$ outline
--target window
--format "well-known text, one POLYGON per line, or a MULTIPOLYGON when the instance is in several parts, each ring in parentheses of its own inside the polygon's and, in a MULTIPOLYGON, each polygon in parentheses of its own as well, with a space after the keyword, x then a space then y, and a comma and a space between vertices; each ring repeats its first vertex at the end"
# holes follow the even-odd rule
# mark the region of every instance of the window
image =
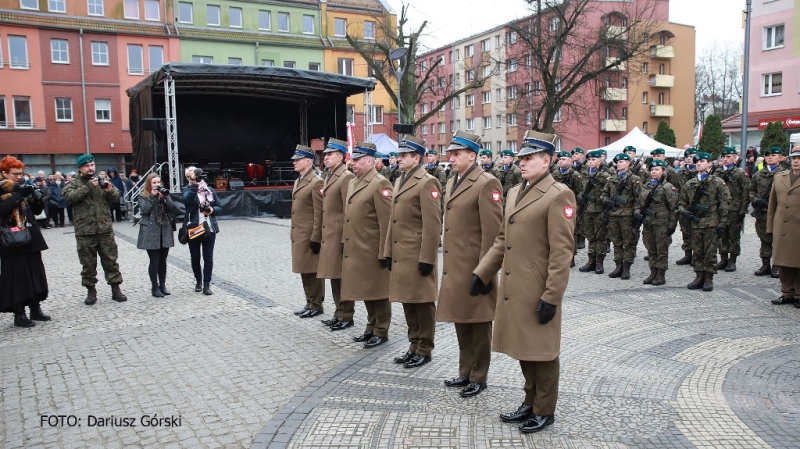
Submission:
POLYGON ((429 125, 425 124, 421 126, 421 134, 423 135, 427 135, 428 133, 428 126, 429 125))
POLYGON ((455 123, 455 127, 454 131, 456 131, 460 130, 460 120, 456 120, 455 123))
POLYGON ((560 77, 556 77, 555 80, 555 92, 560 92, 561 90, 561 79, 560 77))
POLYGON ((290 17, 289 13, 283 12, 278 12, 278 32, 289 32, 290 28, 290 17))
POLYGON ((375 124, 383 124, 383 106, 373 106, 372 109, 372 123, 375 124))
POLYGON ((148 50, 149 54, 149 73, 152 73, 158 70, 163 66, 164 62, 164 54, 163 47, 159 46, 149 46, 148 50))
POLYGON ((296 62, 294 61, 284 61, 283 67, 288 68, 296 68, 296 62))
POLYGON ((14 36, 8 35, 9 56, 10 58, 9 64, 11 69, 28 69, 27 41, 25 36, 14 36))
POLYGON ((346 27, 347 29, 346 19, 340 18, 335 18, 334 21, 334 36, 339 36, 343 37, 346 36, 346 27))
POLYGON ((642 65, 642 72, 644 73, 648 73, 648 63, 646 62, 645 61, 642 65))
POLYGON ((460 51, 461 50, 457 49, 455 51, 455 60, 458 61, 460 60, 460 51))
POLYGON ((353 76, 353 59, 342 58, 338 58, 337 65, 339 75, 340 74, 351 76, 353 76))
POLYGON ((26 9, 39 10, 39 7, 38 0, 21 0, 21 9, 26 9))
POLYGON ((535 97, 536 96, 540 96, 541 94, 541 82, 539 81, 534 81, 534 86, 533 88, 535 97))
POLYGON ((559 29, 560 25, 560 18, 558 17, 551 17, 548 22, 549 22, 549 30, 552 31, 556 31, 559 29))
POLYGON ((508 71, 511 72, 516 72, 517 70, 517 63, 516 59, 511 59, 507 61, 508 67, 508 71))
POLYGON ((469 82, 473 82, 474 80, 474 73, 472 70, 468 70, 466 73, 466 81, 469 82))
POLYGON ((184 23, 193 23, 193 11, 191 3, 183 2, 179 2, 179 22, 184 23))
POLYGON ((439 129, 439 134, 445 134, 446 132, 446 127, 444 122, 440 122, 438 125, 439 129))
POLYGON ((610 119, 611 117, 611 108, 609 107, 605 107, 605 119, 610 119))
POLYGON ((310 15, 304 15, 303 18, 303 33, 306 34, 314 34, 315 30, 315 17, 310 15))
POLYGON ((195 63, 212 64, 213 62, 213 57, 209 56, 203 56, 193 55, 192 58, 192 62, 195 63))
POLYGON ((92 65, 101 66, 108 66, 109 64, 108 44, 105 42, 94 42, 94 40, 91 44, 92 52, 92 65))
POLYGON ((643 122, 642 127, 642 131, 645 133, 647 133, 647 128, 648 122, 644 121, 646 122, 643 122))
POLYGON ((238 8, 230 7, 229 10, 229 26, 233 28, 242 28, 242 9, 238 8))
POLYGON ((501 44, 501 37, 499 34, 495 36, 495 48, 500 48, 501 44))
POLYGON ((659 74, 661 75, 665 74, 665 66, 664 64, 660 64, 659 67, 659 74))
POLYGON ((764 43, 763 50, 769 50, 778 48, 782 48, 784 45, 784 33, 785 28, 782 24, 764 28, 764 43))
POLYGON ((648 92, 643 92, 642 95, 642 104, 647 104, 648 102, 648 92))
POLYGON ((272 67, 274 66, 274 60, 272 60, 262 59, 261 64, 261 66, 272 67))
POLYGON ((1 96, 0 97, 0 128, 7 128, 8 125, 5 104, 5 97, 1 96))
POLYGON ((212 26, 220 26, 220 6, 216 5, 207 5, 207 25, 212 26))
POLYGON ((421 113, 423 114, 427 114, 428 112, 428 104, 426 103, 422 103, 421 108, 421 113))
POLYGON ((518 36, 518 34, 516 31, 512 31, 508 33, 510 34, 509 35, 508 39, 510 44, 516 44, 518 36))
POLYGON ((485 143, 484 144, 484 149, 490 151, 492 151, 492 147, 491 142, 487 142, 485 143))
POLYGON ((490 51, 491 47, 490 43, 490 39, 486 39, 482 41, 481 42, 481 50, 482 52, 486 52, 490 51))
POLYGON ((508 99, 516 99, 517 97, 517 86, 509 86, 508 85, 507 90, 508 99))
POLYGON ((531 92, 531 84, 529 83, 525 83, 524 86, 524 90, 523 95, 528 96, 530 96, 531 92))
POLYGON ((128 53, 128 74, 133 75, 140 75, 144 74, 143 55, 143 49, 141 45, 130 45, 130 43, 127 47, 128 53))
POLYGON ((524 57, 524 65, 526 68, 530 68, 532 64, 532 56, 529 54, 524 57))
POLYGON ((624 76, 622 84, 622 88, 627 88, 628 86, 628 78, 624 76))
POLYGON ((562 116, 560 107, 556 112, 553 119, 553 122, 561 122, 562 120, 562 116))
POLYGON ((766 96, 779 95, 782 93, 782 72, 778 72, 780 73, 775 73, 762 75, 762 84, 763 88, 762 92, 762 96, 766 96))
POLYGON ((438 55, 437 58, 437 60, 440 66, 444 64, 445 63, 444 59, 444 55, 438 55))
POLYGON ((486 117, 483 117, 483 125, 484 129, 491 129, 492 127, 492 117, 490 116, 486 117))
POLYGON ((68 64, 69 60, 68 41, 63 39, 51 39, 51 62, 61 64, 68 64))
POLYGON ((145 20, 150 21, 160 21, 160 0, 145 0, 145 20))
POLYGON ((58 96, 55 100, 56 122, 73 122, 72 103, 71 98, 58 98, 58 96))
POLYGON ((495 91, 495 97, 497 102, 500 103, 502 102, 502 88, 497 88, 495 91))
POLYGON ((88 14, 94 16, 104 16, 104 9, 103 0, 88 0, 88 14))
POLYGON ((465 47, 465 57, 472 57, 474 53, 474 50, 473 45, 470 45, 465 47))
POLYGON ((532 115, 533 117, 532 111, 526 111, 525 114, 526 125, 531 126, 532 126, 532 115))
POLYGON ((95 122, 111 122, 111 99, 95 99, 95 122))
POLYGON ((375 22, 371 21, 365 21, 364 24, 364 39, 375 39, 375 22))
POLYGON ((466 105, 469 106, 473 106, 474 104, 474 94, 470 94, 466 96, 466 105))
POLYGON ((124 18, 129 19, 140 19, 139 6, 139 0, 124 0, 124 18))
POLYGON ((474 130, 474 119, 470 118, 469 118, 467 119, 466 120, 466 129, 469 130, 474 130))
POLYGON ((228 57, 227 62, 228 65, 241 65, 242 63, 242 58, 228 57))
POLYGON ((628 109, 627 107, 623 107, 622 110, 622 117, 623 119, 627 119, 627 113, 628 109))
POLYGON ((610 145, 610 137, 605 137, 604 144, 606 146, 610 145))
POLYGON ((316 63, 312 62, 310 63, 309 64, 309 70, 314 71, 320 71, 321 69, 321 65, 320 63, 316 63))
POLYGON ((516 114, 512 113, 507 115, 507 120, 508 126, 515 126, 517 125, 517 121, 516 114))
POLYGON ((33 128, 31 105, 30 97, 13 97, 14 128, 33 128))
POLYGON ((658 100, 658 104, 660 105, 664 105, 665 103, 665 97, 664 93, 659 93, 658 100))
POLYGON ((65 1, 66 0, 49 0, 48 5, 50 13, 51 12, 55 12, 64 13, 66 12, 65 1))
POLYGON ((497 114, 495 117, 495 121, 496 125, 498 128, 502 126, 502 116, 501 114, 497 114))
POLYGON ((515 140, 511 141, 507 141, 507 149, 515 153, 517 153, 517 141, 515 140))
POLYGON ((269 11, 259 10, 258 18, 259 24, 259 30, 271 30, 271 12, 269 11))
POLYGON ((483 99, 482 103, 484 104, 492 102, 491 101, 491 91, 487 91, 489 90, 483 92, 483 99))

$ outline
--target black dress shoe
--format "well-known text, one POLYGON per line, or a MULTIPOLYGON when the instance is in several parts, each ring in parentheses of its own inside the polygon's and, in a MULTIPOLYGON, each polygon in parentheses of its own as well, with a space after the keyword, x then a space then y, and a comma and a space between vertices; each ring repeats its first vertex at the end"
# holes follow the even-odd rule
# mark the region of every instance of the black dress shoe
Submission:
POLYGON ((195 288, 195 292, 201 292, 203 287, 201 281, 197 281, 195 288))
POLYGON ((310 318, 315 317, 320 315, 324 312, 320 310, 318 310, 310 309, 305 312, 298 317, 302 318, 310 318))
POLYGON ((366 342, 370 340, 373 336, 373 332, 364 332, 363 334, 357 337, 354 337, 353 340, 355 342, 366 342))
POLYGON ((210 286, 204 286, 202 291, 204 295, 212 295, 213 293, 210 288, 210 286))
POLYGON ((775 305, 790 304, 797 302, 792 298, 788 298, 784 296, 779 297, 779 298, 771 300, 771 303, 775 305))
POLYGON ((351 321, 338 321, 337 323, 331 326, 331 331, 337 331, 346 329, 353 326, 355 322, 351 321))
POLYGON ((30 310, 30 320, 41 321, 50 321, 51 317, 48 315, 44 314, 44 313, 40 307, 31 307, 30 310))
POLYGON ((543 416, 539 415, 535 415, 519 426, 520 431, 524 433, 533 433, 538 432, 550 425, 554 423, 554 415, 549 415, 543 416))
POLYGON ((406 362, 403 365, 404 368, 416 368, 421 366, 431 361, 433 357, 427 356, 423 356, 419 354, 416 354, 406 362))
POLYGON ((28 328, 35 327, 36 324, 27 317, 24 312, 20 314, 15 314, 14 319, 14 326, 19 327, 28 328))
POLYGON ((460 396, 465 398, 472 397, 478 395, 482 391, 487 388, 487 384, 485 383, 470 382, 460 393, 460 396))
POLYGON ((463 387, 469 384, 469 377, 465 376, 458 376, 458 377, 451 379, 445 380, 444 383, 447 387, 463 387))
POLYGON ((298 316, 306 312, 306 311, 310 309, 306 306, 301 309, 294 312, 293 313, 298 316))
POLYGON ((335 317, 331 317, 333 318, 322 320, 321 319, 322 324, 326 326, 332 326, 338 323, 340 321, 335 317))
POLYGON ((365 348, 373 348, 381 345, 389 340, 388 337, 386 337, 372 336, 364 345, 365 348))
POLYGON ((405 363, 409 360, 416 355, 413 351, 408 351, 402 356, 393 358, 394 362, 395 363, 399 364, 403 364, 405 363))
POLYGON ((512 423, 525 421, 533 412, 532 407, 523 403, 516 411, 509 413, 505 413, 500 415, 500 419, 504 422, 512 423))

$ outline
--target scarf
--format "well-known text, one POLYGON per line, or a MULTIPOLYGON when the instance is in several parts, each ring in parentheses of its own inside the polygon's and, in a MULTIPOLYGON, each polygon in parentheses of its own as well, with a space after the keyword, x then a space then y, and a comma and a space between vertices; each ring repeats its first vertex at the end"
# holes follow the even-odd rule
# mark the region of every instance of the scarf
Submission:
POLYGON ((198 197, 201 203, 206 204, 210 204, 213 200, 213 195, 210 189, 205 181, 201 180, 198 184, 198 197))

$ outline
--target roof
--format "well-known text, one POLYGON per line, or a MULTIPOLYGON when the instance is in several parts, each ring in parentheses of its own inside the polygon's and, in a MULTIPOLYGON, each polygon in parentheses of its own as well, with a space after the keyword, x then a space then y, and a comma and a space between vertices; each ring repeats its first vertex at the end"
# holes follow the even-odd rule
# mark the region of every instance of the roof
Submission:
POLYGON ((383 14, 385 11, 383 4, 378 0, 328 0, 328 7, 336 9, 341 7, 347 9, 364 10, 383 14))
POLYGON ((634 129, 617 141, 597 149, 606 149, 608 157, 612 157, 624 151, 624 148, 630 145, 636 148, 636 152, 638 156, 649 155, 651 151, 657 148, 663 148, 667 157, 678 157, 684 154, 684 149, 671 147, 656 141, 652 139, 641 131, 637 126, 634 129))
POLYGON ((254 96, 287 101, 299 101, 332 96, 351 95, 362 93, 366 90, 374 90, 376 82, 367 79, 323 72, 277 67, 176 63, 169 63, 126 91, 128 96, 132 98, 151 88, 155 91, 163 91, 162 81, 169 77, 175 80, 176 92, 180 94, 218 94, 254 96))
MULTIPOLYGON (((790 116, 800 116, 800 108, 796 108, 792 109, 788 109, 767 111, 748 112, 748 117, 747 128, 753 128, 758 127, 760 120, 772 118, 778 118, 790 116)), ((722 129, 741 128, 742 124, 742 114, 738 114, 722 121, 722 129)))
POLYGON ((125 21, 97 18, 82 18, 57 14, 33 12, 24 12, 9 10, 0 10, 0 23, 10 23, 22 25, 64 29, 82 29, 86 31, 111 32, 130 34, 136 34, 170 36, 166 26, 162 23, 149 23, 134 21, 125 21))
POLYGON ((234 41, 239 42, 243 41, 252 42, 258 42, 264 44, 286 45, 290 46, 313 47, 318 48, 323 47, 324 43, 319 36, 305 36, 299 35, 241 31, 217 29, 213 28, 190 27, 180 26, 178 30, 181 38, 195 38, 205 40, 234 41))

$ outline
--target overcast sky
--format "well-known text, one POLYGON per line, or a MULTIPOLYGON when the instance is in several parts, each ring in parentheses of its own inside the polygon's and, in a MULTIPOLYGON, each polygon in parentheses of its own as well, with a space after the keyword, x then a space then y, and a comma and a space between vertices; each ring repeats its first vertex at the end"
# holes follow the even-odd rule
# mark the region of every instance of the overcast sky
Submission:
MULTIPOLYGON (((433 49, 512 20, 529 14, 524 0, 387 0, 399 15, 403 3, 411 5, 409 9, 409 20, 417 24, 424 20, 429 20, 428 35, 421 41, 427 49, 433 49)), ((696 53, 715 42, 729 42, 741 44, 744 39, 741 18, 745 4, 745 0, 670 0, 670 22, 695 26, 697 32, 696 53)))

